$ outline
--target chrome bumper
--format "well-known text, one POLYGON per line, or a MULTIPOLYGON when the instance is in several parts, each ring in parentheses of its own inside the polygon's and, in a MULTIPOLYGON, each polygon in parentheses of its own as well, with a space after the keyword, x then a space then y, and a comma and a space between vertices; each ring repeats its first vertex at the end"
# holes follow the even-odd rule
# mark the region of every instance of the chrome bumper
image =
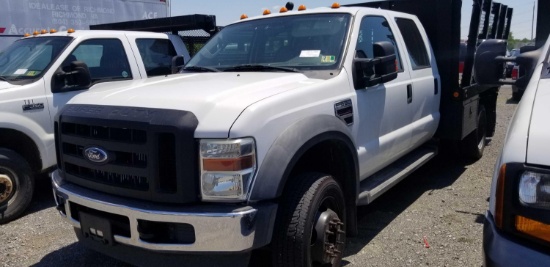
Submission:
POLYGON ((246 251, 269 244, 271 236, 277 206, 273 204, 264 205, 260 207, 240 206, 203 206, 181 207, 165 206, 157 204, 114 196, 94 191, 72 184, 64 182, 58 171, 54 171, 51 176, 54 196, 58 208, 62 217, 76 229, 81 229, 81 223, 71 213, 71 205, 77 204, 95 210, 128 217, 130 226, 130 237, 113 234, 113 240, 118 243, 155 251, 178 252, 235 252, 246 251), (191 244, 178 244, 150 243, 139 238, 138 220, 143 220, 155 222, 176 223, 185 223, 193 226, 195 233, 195 242, 191 244))

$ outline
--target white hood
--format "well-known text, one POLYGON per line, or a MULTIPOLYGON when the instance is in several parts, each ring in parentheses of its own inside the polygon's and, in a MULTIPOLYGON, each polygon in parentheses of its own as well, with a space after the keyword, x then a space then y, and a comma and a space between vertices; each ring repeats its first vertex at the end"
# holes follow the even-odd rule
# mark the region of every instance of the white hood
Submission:
POLYGON ((0 81, 0 90, 12 88, 17 86, 19 85, 14 85, 4 81, 0 81))
POLYGON ((114 83, 99 85, 88 92, 80 94, 71 100, 68 104, 88 104, 169 109, 190 111, 197 117, 199 124, 195 133, 195 137, 203 137, 201 133, 208 133, 208 137, 227 138, 230 127, 245 108, 254 103, 268 97, 306 85, 319 80, 312 80, 299 73, 270 73, 247 72, 239 73, 212 73, 180 74, 167 77, 152 78, 124 83, 114 83))
POLYGON ((550 113, 550 79, 540 79, 534 102, 528 137, 527 154, 527 163, 530 164, 550 166, 550 119, 549 121, 550 113))

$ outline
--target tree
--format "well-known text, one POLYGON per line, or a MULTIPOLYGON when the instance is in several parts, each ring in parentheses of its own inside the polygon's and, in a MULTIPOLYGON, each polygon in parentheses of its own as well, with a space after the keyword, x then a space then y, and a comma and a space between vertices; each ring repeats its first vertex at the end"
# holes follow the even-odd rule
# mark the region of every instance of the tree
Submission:
POLYGON ((513 33, 510 31, 508 36, 507 43, 507 49, 510 50, 515 48, 518 41, 519 40, 514 39, 513 33))

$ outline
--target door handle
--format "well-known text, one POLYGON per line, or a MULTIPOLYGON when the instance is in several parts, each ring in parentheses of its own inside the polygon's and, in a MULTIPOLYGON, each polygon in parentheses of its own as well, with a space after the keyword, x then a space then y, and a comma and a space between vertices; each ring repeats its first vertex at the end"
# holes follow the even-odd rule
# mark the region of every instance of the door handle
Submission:
POLYGON ((411 103, 412 101, 412 86, 413 85, 409 84, 407 86, 407 103, 411 103))

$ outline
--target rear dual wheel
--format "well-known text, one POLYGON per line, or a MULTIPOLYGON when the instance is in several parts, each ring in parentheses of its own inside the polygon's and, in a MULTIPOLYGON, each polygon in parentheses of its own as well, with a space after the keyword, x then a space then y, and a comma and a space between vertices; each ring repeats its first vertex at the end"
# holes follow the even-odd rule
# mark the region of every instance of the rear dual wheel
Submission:
POLYGON ((283 194, 277 217, 272 246, 273 260, 274 266, 340 266, 345 245, 345 202, 341 188, 334 178, 329 175, 318 173, 307 173, 293 178, 283 194))
POLYGON ((469 159, 475 160, 479 160, 483 155, 484 150, 486 145, 487 129, 487 118, 486 111, 483 105, 479 106, 477 121, 477 126, 475 130, 466 137, 463 141, 462 148, 462 152, 465 157, 469 159))

